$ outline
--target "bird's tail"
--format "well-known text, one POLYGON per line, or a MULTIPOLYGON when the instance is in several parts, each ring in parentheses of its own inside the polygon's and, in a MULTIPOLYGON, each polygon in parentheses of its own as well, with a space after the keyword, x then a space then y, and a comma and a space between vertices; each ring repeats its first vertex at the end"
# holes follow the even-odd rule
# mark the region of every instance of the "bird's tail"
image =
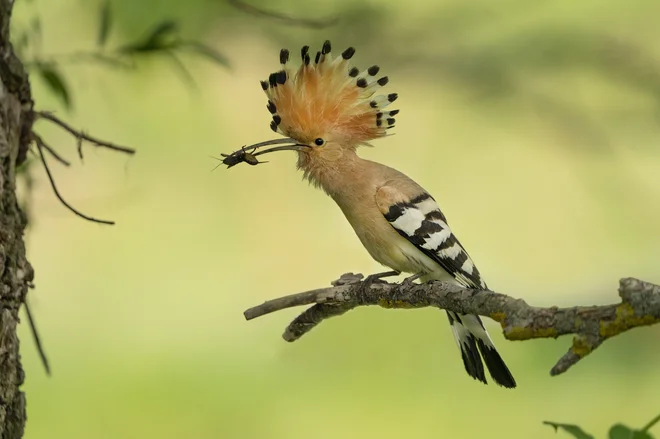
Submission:
POLYGON ((446 311, 457 343, 460 350, 465 368, 469 375, 483 383, 487 383, 482 360, 483 359, 491 376, 496 383, 507 388, 516 388, 516 382, 491 340, 479 317, 474 315, 465 315, 446 311))

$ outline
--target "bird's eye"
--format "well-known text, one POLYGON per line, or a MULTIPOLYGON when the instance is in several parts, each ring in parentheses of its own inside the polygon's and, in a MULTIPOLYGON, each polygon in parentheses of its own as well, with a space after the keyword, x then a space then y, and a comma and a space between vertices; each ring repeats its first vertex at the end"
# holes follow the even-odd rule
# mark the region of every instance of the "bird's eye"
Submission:
POLYGON ((324 139, 320 138, 316 138, 314 142, 317 146, 323 146, 325 142, 324 139))

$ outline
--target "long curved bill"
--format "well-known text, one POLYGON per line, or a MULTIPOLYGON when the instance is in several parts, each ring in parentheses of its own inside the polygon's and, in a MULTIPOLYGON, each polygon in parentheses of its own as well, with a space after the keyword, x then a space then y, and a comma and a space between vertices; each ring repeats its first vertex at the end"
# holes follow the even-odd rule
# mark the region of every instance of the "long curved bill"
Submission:
POLYGON ((224 158, 222 162, 224 164, 229 168, 243 162, 245 162, 253 166, 264 162, 260 162, 256 157, 260 155, 272 152, 288 150, 300 151, 304 151, 311 147, 298 143, 294 138, 281 138, 262 142, 248 146, 244 146, 240 149, 229 154, 221 154, 224 158), (272 145, 280 145, 268 149, 257 151, 257 149, 272 145))

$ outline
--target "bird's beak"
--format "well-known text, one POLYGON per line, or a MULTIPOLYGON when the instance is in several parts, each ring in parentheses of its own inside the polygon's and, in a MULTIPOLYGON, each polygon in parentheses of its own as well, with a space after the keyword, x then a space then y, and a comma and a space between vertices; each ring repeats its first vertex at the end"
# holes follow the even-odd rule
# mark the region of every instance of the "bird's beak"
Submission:
POLYGON ((256 150, 258 148, 265 146, 279 144, 283 144, 285 145, 270 148, 268 149, 259 151, 252 154, 255 156, 271 152, 287 150, 304 151, 311 149, 308 145, 300 144, 293 138, 284 138, 282 139, 277 139, 259 143, 248 147, 256 150))
POLYGON ((288 150, 301 151, 306 151, 312 148, 308 145, 300 144, 293 138, 281 138, 262 142, 248 146, 245 146, 229 155, 223 154, 223 163, 231 167, 241 162, 245 161, 251 164, 261 163, 254 157, 264 154, 272 152, 288 150), (260 148, 272 145, 281 145, 266 149, 257 151, 260 148))

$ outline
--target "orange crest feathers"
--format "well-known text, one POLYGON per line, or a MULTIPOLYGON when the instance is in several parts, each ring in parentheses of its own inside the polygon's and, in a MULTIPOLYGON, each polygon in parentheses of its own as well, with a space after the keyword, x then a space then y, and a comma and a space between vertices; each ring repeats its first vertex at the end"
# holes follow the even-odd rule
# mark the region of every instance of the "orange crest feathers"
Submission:
POLYGON ((388 76, 376 78, 380 68, 375 65, 362 72, 356 67, 350 65, 350 61, 356 50, 351 47, 345 50, 340 56, 332 59, 330 41, 323 43, 322 52, 317 52, 313 62, 308 52, 310 46, 304 46, 301 51, 302 64, 296 71, 285 66, 289 60, 289 51, 283 48, 280 53, 281 70, 270 75, 269 80, 260 82, 269 100, 267 106, 273 118, 270 126, 274 131, 307 143, 327 134, 334 140, 345 144, 356 145, 386 135, 386 129, 393 128, 398 110, 384 111, 382 110, 397 99, 397 93, 374 96, 377 91, 388 83, 388 76))

